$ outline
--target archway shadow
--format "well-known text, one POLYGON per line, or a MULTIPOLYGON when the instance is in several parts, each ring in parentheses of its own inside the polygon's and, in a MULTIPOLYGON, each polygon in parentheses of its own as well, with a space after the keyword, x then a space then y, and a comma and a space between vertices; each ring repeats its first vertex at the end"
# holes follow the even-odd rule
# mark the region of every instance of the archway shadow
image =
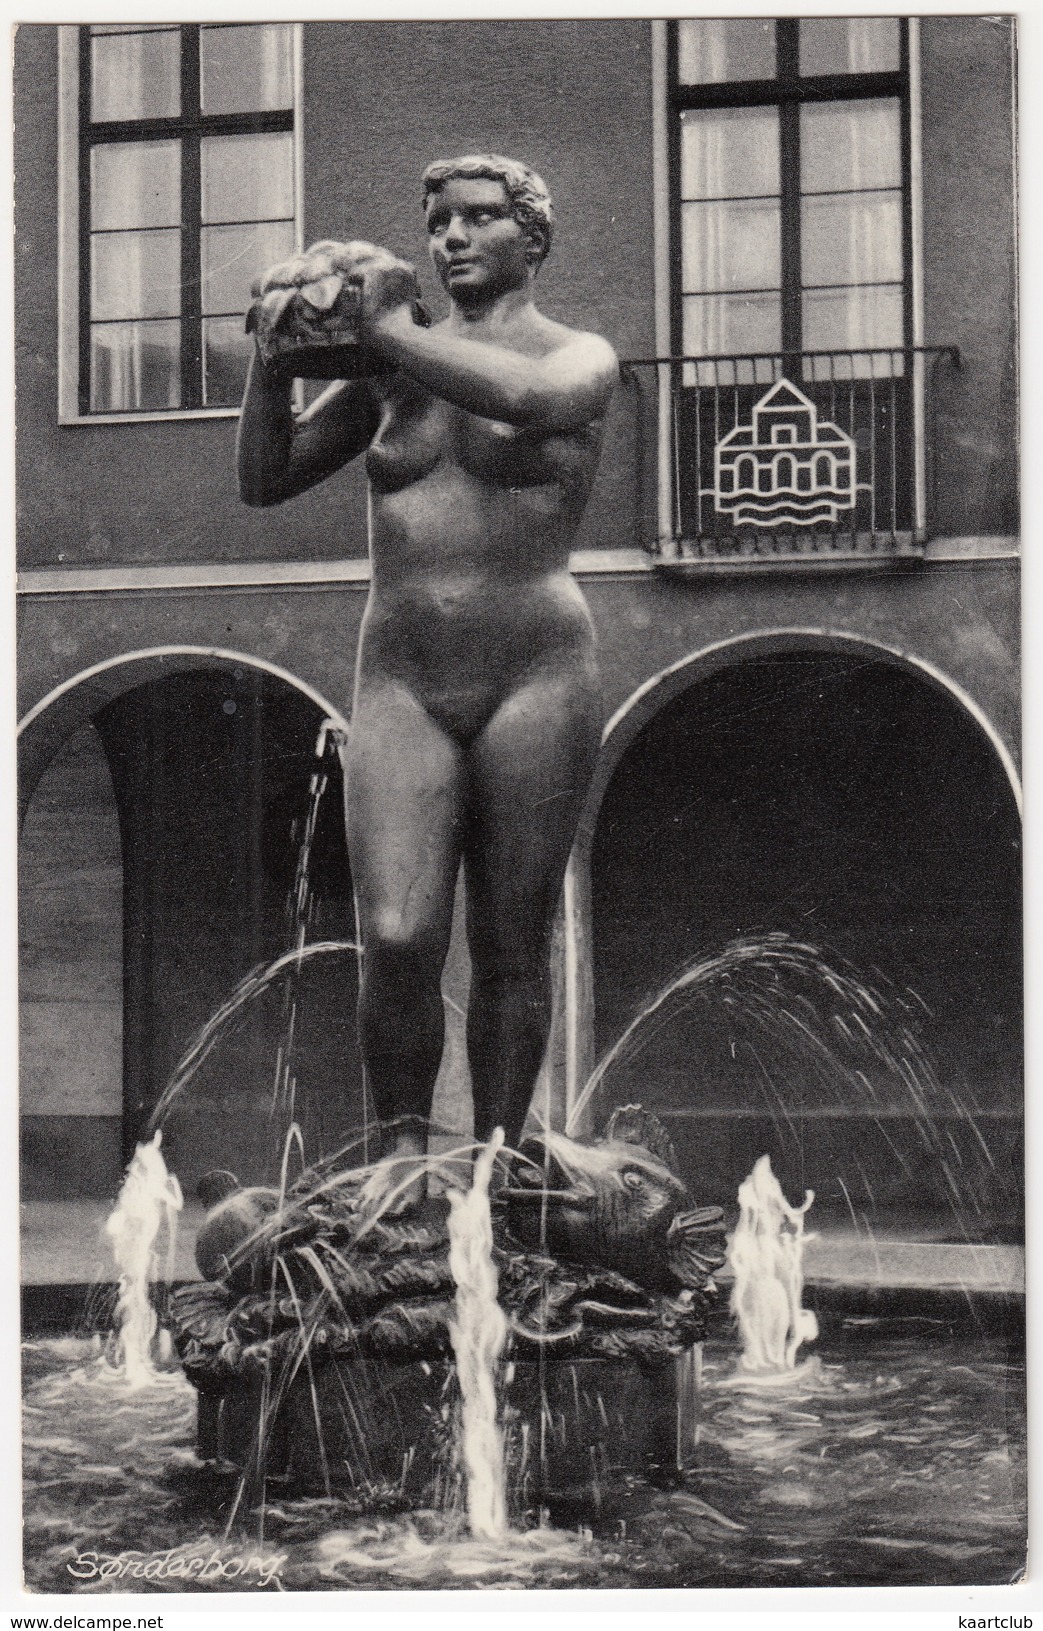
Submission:
MULTIPOLYGON (((727 1200, 759 1154, 769 1151, 791 1189, 817 1188, 819 1212, 875 1231, 908 1224, 935 1237, 1014 1239, 1021 1229, 1021 1036, 1020 823, 1007 763, 974 715, 944 686, 874 648, 818 645, 792 637, 782 647, 748 642, 676 669, 665 685, 651 685, 608 760, 590 833, 596 1055, 602 1056, 649 997, 687 960, 722 948, 738 935, 779 931, 821 947, 908 1003, 950 1101, 924 1144, 906 1084, 872 1079, 884 1108, 839 1089, 835 1102, 809 1102, 806 1086, 780 1058, 750 1058, 727 1025, 683 1015, 659 1028, 637 1063, 612 1083, 612 1102, 634 1096, 666 1113, 700 1195, 727 1200)), ((829 1019, 831 993, 822 991, 823 1015, 829 1019)))

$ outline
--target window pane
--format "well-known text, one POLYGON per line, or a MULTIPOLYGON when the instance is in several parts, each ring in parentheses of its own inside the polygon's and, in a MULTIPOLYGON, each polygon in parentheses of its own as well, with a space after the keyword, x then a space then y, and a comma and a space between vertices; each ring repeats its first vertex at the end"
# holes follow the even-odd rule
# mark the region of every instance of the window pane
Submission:
POLYGON ((288 109, 293 103, 292 25, 287 24, 206 26, 200 32, 201 109, 205 114, 288 109))
POLYGON ((293 216, 293 176, 292 135, 287 133, 224 136, 204 138, 201 144, 202 174, 202 220, 210 223, 262 220, 293 216))
POLYGON ((250 286, 255 277, 272 266, 289 258, 294 250, 294 229, 292 221, 268 224, 204 227, 202 235, 203 296, 202 307, 204 313, 244 313, 251 299, 250 286))
POLYGON ((96 35, 91 38, 91 117, 98 122, 122 119, 178 116, 180 109, 180 35, 178 29, 96 35))
POLYGON ((678 22, 678 73, 681 84, 717 83, 736 80, 770 79, 776 76, 775 21, 759 19, 685 19, 678 22))
POLYGON ((802 268, 804 285, 840 284, 899 281, 902 275, 901 194, 891 193, 820 195, 802 200, 802 268))
POLYGON ((774 289, 780 286, 780 207, 775 201, 696 202, 682 204, 682 284, 685 292, 763 289, 774 289))
POLYGON ((855 287, 847 289, 806 290, 803 295, 803 343, 810 350, 854 350, 867 347, 899 347, 903 344, 902 291, 898 286, 884 287, 855 287))
POLYGON ((91 152, 91 224, 94 231, 133 227, 179 226, 181 215, 180 186, 180 144, 177 140, 107 144, 95 146, 91 152))
POLYGON ((800 48, 800 73, 804 75, 893 71, 900 67, 899 19, 886 17, 828 18, 801 19, 799 26, 800 48))
POLYGON ((144 411, 177 408, 180 404, 179 323, 174 322, 122 323, 91 327, 91 380, 90 403, 92 411, 144 411))
POLYGON ((781 346, 780 296, 776 293, 751 295, 705 295, 685 296, 683 302, 683 352, 689 356, 742 354, 753 352, 776 352, 781 346))
POLYGON ((900 187, 901 181, 899 105, 896 99, 801 105, 802 193, 878 187, 900 187))
POLYGON ((91 315, 96 320, 138 317, 167 317, 179 315, 181 306, 180 230, 94 234, 91 241, 91 315))
POLYGON ((773 107, 753 110, 688 111, 681 114, 681 194, 686 200, 727 197, 777 196, 780 191, 778 113, 773 107))
POLYGON ((204 405, 209 406, 237 405, 242 400, 252 345, 250 337, 245 334, 242 318, 207 318, 203 324, 204 370, 204 405))

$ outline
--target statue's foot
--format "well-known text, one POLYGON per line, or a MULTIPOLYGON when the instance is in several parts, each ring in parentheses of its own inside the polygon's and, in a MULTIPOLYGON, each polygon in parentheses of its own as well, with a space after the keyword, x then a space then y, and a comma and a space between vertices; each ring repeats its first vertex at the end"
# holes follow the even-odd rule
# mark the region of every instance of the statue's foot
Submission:
POLYGON ((428 1164, 426 1156, 412 1148, 401 1152, 394 1151, 379 1162, 360 1191, 359 1199, 363 1207, 373 1215, 398 1218, 416 1213, 423 1207, 427 1197, 428 1164))

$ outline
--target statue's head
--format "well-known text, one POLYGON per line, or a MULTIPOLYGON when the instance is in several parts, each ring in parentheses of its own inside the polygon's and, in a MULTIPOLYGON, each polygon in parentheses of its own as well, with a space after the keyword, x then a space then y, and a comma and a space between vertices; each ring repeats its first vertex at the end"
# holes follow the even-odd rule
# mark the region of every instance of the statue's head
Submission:
POLYGON ((422 178, 424 206, 452 180, 491 180, 501 183, 508 197, 513 216, 532 245, 531 261, 534 270, 538 269, 549 252, 553 229, 553 207, 550 195, 542 179, 525 163, 493 154, 482 154, 432 162, 425 170, 422 178))

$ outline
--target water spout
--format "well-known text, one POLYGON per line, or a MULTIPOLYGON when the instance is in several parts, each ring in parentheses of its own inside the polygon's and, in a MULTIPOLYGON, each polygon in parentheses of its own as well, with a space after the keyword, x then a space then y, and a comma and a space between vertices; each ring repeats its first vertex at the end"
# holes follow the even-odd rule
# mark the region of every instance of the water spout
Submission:
POLYGON ((138 1145, 105 1230, 112 1244, 119 1280, 116 1356, 119 1369, 131 1389, 146 1387, 160 1379, 151 1355, 159 1324, 150 1297, 150 1283, 158 1277, 158 1241, 165 1225, 167 1237, 167 1279, 172 1278, 178 1213, 184 1203, 177 1177, 167 1170, 160 1148, 163 1133, 158 1129, 150 1143, 138 1145))
POLYGON ((494 1541, 505 1535, 507 1529, 503 1435, 497 1418, 496 1371, 507 1334, 506 1320, 497 1300, 498 1278, 492 1255, 493 1240, 489 1185, 495 1159, 504 1142, 503 1130, 498 1128, 475 1162, 472 1184, 468 1193, 449 1190, 449 1261, 456 1288, 450 1335, 457 1367, 461 1401, 461 1450, 465 1475, 468 1522, 473 1537, 494 1541))
POLYGON ((799 1346, 818 1337, 816 1316, 801 1306, 803 1287, 804 1216, 814 1200, 814 1193, 807 1190, 802 1206, 790 1207, 772 1170, 769 1155, 763 1155, 739 1189, 740 1219, 729 1246, 729 1262, 735 1279, 729 1307, 738 1322, 743 1348, 740 1370, 751 1375, 770 1376, 794 1372, 799 1346))

